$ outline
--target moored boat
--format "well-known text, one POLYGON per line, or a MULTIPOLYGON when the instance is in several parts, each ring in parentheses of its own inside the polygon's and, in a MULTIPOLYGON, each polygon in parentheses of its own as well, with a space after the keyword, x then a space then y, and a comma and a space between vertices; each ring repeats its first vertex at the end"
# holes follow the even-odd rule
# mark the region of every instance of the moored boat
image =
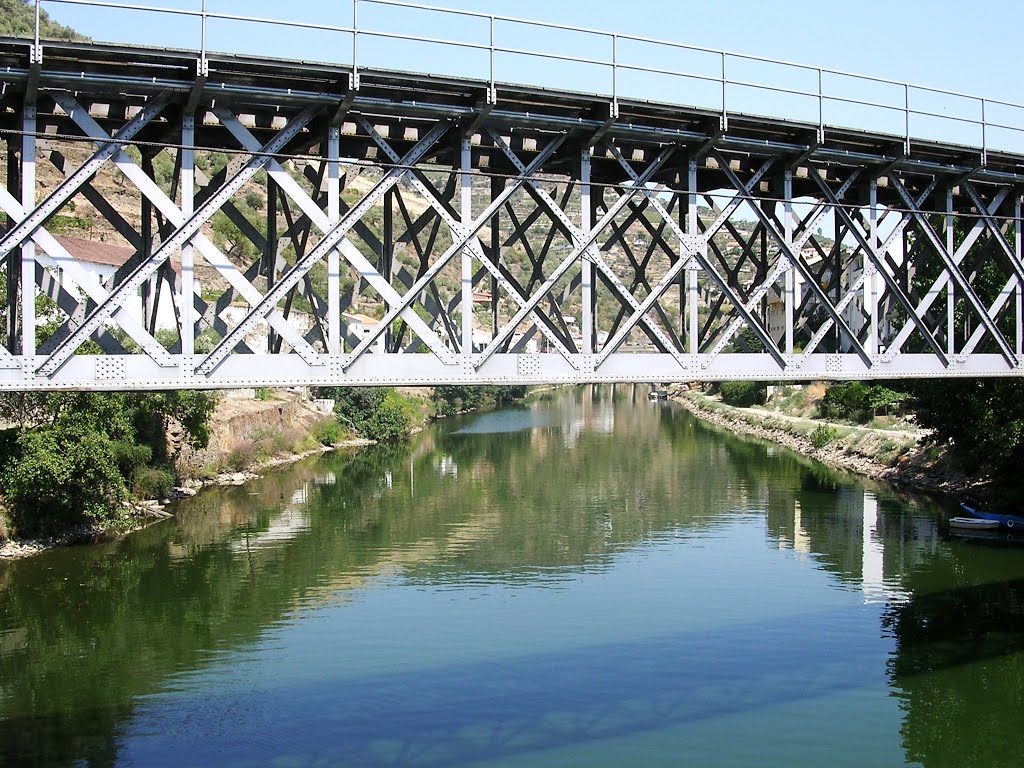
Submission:
POLYGON ((950 518, 949 524, 951 528, 955 528, 969 530, 981 530, 985 531, 998 530, 1000 527, 1000 521, 989 520, 973 517, 958 517, 950 518))
POLYGON ((1024 517, 1016 515, 987 512, 975 509, 961 502, 961 508, 972 517, 980 520, 994 522, 998 525, 1000 529, 1011 530, 1019 528, 1024 531, 1024 517))

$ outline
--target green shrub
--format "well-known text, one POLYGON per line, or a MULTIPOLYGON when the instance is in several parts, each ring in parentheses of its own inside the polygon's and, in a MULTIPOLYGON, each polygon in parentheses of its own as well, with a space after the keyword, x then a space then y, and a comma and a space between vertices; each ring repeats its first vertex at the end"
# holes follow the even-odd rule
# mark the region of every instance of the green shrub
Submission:
POLYGON ((746 381, 726 381, 721 383, 720 390, 722 401, 727 404, 736 407, 749 407, 765 403, 767 399, 767 385, 762 382, 746 381))
POLYGON ((850 421, 861 424, 869 422, 880 410, 888 414, 907 399, 907 393, 895 391, 881 385, 869 385, 863 382, 855 381, 832 384, 819 404, 819 411, 824 418, 850 421))
POLYGON ((387 390, 383 400, 366 423, 365 430, 366 437, 382 442, 394 442, 404 439, 408 436, 412 422, 412 408, 402 397, 392 390, 387 390))
POLYGON ((837 436, 837 432, 834 428, 827 425, 820 425, 810 434, 810 439, 814 448, 819 449, 823 448, 833 441, 837 436))
POLYGON ((155 467, 141 467, 132 476, 132 492, 135 497, 141 499, 164 499, 170 496, 174 486, 175 477, 173 473, 166 469, 155 467))
POLYGON ((274 392, 269 388, 262 388, 255 388, 255 399, 259 401, 268 401, 275 398, 274 392))
POLYGON ((246 440, 235 446, 228 454, 225 461, 227 467, 237 472, 243 471, 255 463, 256 459, 256 452, 254 443, 250 440, 246 440))
POLYGON ((23 432, 18 439, 19 459, 4 469, 3 486, 5 500, 11 512, 11 522, 19 535, 28 536, 56 533, 69 527, 86 523, 107 524, 117 522, 123 513, 121 503, 127 497, 125 481, 117 466, 115 442, 104 433, 81 428, 80 424, 23 432))
POLYGON ((345 437, 345 431, 341 424, 336 420, 332 419, 320 423, 314 426, 312 432, 315 439, 325 446, 332 446, 340 442, 345 437))

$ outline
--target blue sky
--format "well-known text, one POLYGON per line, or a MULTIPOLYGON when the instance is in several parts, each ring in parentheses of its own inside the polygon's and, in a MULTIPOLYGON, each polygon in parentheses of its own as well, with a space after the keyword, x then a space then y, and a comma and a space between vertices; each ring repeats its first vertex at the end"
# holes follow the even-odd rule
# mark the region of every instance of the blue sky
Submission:
MULTIPOLYGON (((1024 4, 1005 0, 976 0, 968 17, 963 4, 942 0, 863 0, 858 3, 816 2, 767 3, 738 0, 728 3, 679 0, 660 3, 614 3, 595 0, 516 0, 447 0, 446 7, 549 21, 757 55, 970 93, 1024 104, 1024 87, 1017 71, 1020 29, 1024 28, 1024 4)), ((210 49, 347 63, 351 60, 351 36, 294 29, 284 33, 267 25, 211 22, 208 34, 210 49)), ((155 14, 129 13, 43 2, 53 17, 99 39, 197 48, 198 24, 155 14)), ((461 55, 449 47, 400 43, 368 37, 360 41, 361 60, 367 65, 487 78, 488 58, 485 51, 461 55)), ((496 79, 601 93, 611 92, 610 68, 505 54, 496 58, 496 79)), ((360 27, 487 44, 489 37, 487 20, 465 20, 443 14, 411 12, 360 2, 360 27)), ((346 26, 351 24, 352 0, 302 0, 287 4, 265 0, 207 0, 208 10, 346 26)), ((621 95, 702 106, 720 105, 720 86, 712 82, 623 71, 618 82, 621 95)), ((608 37, 559 33, 512 24, 497 25, 497 44, 557 52, 569 56, 610 60, 612 43, 608 37)), ((716 57, 619 41, 619 61, 716 77, 721 64, 716 57)), ((731 87, 726 97, 729 109, 816 121, 818 100, 731 87)), ((817 91, 817 72, 751 65, 739 59, 727 61, 730 78, 817 91)), ((825 104, 825 121, 897 133, 903 130, 903 115, 892 109, 852 110, 840 102, 825 104)), ((902 107, 901 89, 862 84, 826 74, 825 92, 902 107)), ((980 144, 980 129, 949 120, 921 117, 914 119, 913 134, 980 144)), ((920 92, 911 94, 914 108, 967 119, 979 117, 979 103, 920 92)), ((988 106, 988 120, 1024 126, 1024 111, 988 106)), ((1024 145, 1024 134, 990 130, 989 144, 1024 145)), ((198 9, 201 0, 133 0, 136 4, 198 9)))

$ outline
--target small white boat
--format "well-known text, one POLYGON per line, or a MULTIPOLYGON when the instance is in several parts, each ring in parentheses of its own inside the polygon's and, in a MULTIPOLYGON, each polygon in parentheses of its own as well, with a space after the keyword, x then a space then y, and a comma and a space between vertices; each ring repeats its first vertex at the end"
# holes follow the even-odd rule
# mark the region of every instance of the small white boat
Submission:
POLYGON ((955 528, 975 530, 998 530, 1000 525, 999 521, 964 517, 952 517, 949 522, 950 527, 955 528))

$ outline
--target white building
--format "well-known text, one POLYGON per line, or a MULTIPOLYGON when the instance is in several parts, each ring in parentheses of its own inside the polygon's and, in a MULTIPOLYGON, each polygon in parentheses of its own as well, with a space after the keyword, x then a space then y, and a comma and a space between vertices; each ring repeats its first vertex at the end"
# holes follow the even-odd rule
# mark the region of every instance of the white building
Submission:
MULTIPOLYGON (((380 325, 380 320, 358 313, 343 313, 342 316, 347 325, 349 333, 359 338, 360 340, 374 333, 380 325)), ((385 350, 385 334, 383 333, 377 337, 371 348, 372 352, 384 354, 385 350)))
MULTIPOLYGON (((82 280, 89 280, 110 290, 110 279, 137 253, 134 248, 107 243, 65 236, 55 236, 57 240, 76 262, 75 274, 82 280)), ((168 282, 155 275, 138 289, 135 295, 123 303, 129 314, 141 324, 144 316, 144 296, 148 293, 151 304, 156 306, 156 329, 171 329, 177 327, 174 303, 174 293, 168 282)), ((63 288, 73 295, 80 297, 85 294, 75 277, 58 263, 55 275, 63 288)), ((176 279, 180 278, 181 262, 173 258, 170 263, 176 279)), ((200 280, 195 280, 195 294, 201 294, 200 280)))

